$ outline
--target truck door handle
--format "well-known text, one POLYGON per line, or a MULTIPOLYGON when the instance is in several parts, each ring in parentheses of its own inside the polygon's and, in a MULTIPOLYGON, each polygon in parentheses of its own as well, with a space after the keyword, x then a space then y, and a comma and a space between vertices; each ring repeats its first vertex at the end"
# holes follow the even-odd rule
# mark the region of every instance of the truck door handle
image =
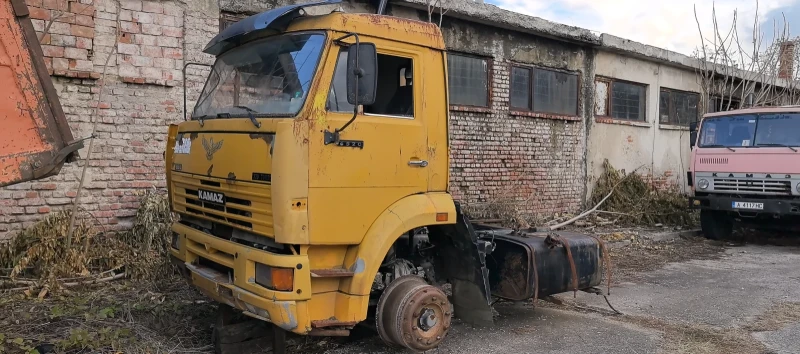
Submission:
POLYGON ((408 162, 408 165, 414 167, 412 166, 421 167, 425 167, 428 165, 428 161, 424 160, 412 160, 408 162))

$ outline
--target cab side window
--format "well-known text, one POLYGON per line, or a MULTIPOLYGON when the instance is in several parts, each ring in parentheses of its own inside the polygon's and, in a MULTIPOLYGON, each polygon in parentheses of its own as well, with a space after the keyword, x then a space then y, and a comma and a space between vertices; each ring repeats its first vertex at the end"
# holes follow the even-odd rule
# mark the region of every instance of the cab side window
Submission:
MULTIPOLYGON (((409 117, 414 117, 414 99, 413 90, 414 80, 412 59, 388 55, 378 54, 378 70, 376 99, 374 104, 364 107, 364 114, 392 116, 409 117)), ((353 112, 354 106, 347 102, 347 90, 346 81, 348 73, 346 69, 348 52, 343 49, 339 55, 332 82, 327 103, 328 110, 336 112, 353 112)))

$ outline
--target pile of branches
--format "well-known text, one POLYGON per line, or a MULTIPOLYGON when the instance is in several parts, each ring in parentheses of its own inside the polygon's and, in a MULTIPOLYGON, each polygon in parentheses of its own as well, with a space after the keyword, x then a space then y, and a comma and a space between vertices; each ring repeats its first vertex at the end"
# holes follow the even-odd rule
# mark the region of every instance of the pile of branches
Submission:
POLYGON ((615 169, 606 159, 603 164, 604 171, 598 180, 592 194, 589 205, 595 205, 607 198, 601 205, 598 211, 607 213, 606 217, 614 218, 617 224, 653 225, 657 224, 679 226, 696 225, 698 216, 688 208, 688 201, 687 197, 674 190, 665 190, 659 189, 647 181, 635 171, 628 173, 615 169))
POLYGON ((0 289, 30 291, 38 289, 41 297, 48 290, 58 289, 119 279, 127 277, 137 281, 153 281, 171 272, 167 258, 170 239, 169 226, 172 220, 166 196, 155 190, 148 190, 144 194, 132 228, 128 231, 117 233, 103 232, 88 212, 78 210, 71 240, 66 241, 70 222, 71 210, 65 210, 53 213, 38 223, 15 235, 10 242, 0 245, 0 289))

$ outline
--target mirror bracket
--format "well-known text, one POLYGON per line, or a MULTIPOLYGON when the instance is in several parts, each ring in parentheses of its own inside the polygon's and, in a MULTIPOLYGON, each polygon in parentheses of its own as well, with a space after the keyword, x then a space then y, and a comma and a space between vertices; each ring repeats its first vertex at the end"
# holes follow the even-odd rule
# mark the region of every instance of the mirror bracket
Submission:
POLYGON ((357 117, 360 105, 359 100, 359 94, 358 89, 360 85, 359 82, 366 74, 364 69, 359 64, 360 44, 360 36, 356 33, 350 33, 334 40, 334 42, 342 46, 352 47, 356 46, 354 63, 355 67, 352 72, 348 72, 348 76, 352 74, 355 78, 355 98, 353 104, 354 108, 352 118, 341 127, 331 131, 326 129, 324 132, 324 145, 335 144, 341 146, 363 148, 363 142, 355 141, 345 141, 340 139, 340 132, 344 131, 357 117), (355 37, 355 44, 343 42, 343 40, 350 37, 355 37))

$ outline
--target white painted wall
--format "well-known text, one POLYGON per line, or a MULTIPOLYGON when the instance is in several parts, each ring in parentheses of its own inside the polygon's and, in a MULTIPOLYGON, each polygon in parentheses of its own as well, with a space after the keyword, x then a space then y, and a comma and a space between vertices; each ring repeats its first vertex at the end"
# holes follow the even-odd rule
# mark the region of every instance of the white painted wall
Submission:
POLYGON ((633 122, 614 120, 610 122, 600 122, 594 118, 590 124, 588 147, 589 196, 596 180, 602 174, 604 158, 608 160, 615 168, 631 171, 643 165, 639 172, 644 173, 652 172, 655 178, 670 172, 669 180, 676 183, 684 193, 690 190, 685 181, 690 162, 690 149, 688 128, 659 124, 659 93, 661 87, 700 93, 700 88, 694 70, 680 69, 611 52, 600 51, 595 60, 595 76, 630 81, 647 85, 646 94, 645 122, 633 122))

